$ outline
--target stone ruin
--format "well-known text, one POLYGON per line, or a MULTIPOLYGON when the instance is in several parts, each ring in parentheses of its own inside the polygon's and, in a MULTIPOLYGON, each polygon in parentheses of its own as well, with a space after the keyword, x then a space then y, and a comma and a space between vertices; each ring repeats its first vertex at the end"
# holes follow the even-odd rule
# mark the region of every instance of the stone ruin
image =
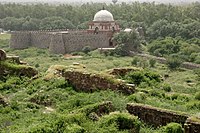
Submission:
POLYGON ((155 127, 165 126, 167 124, 172 122, 181 123, 185 130, 185 133, 199 133, 200 129, 200 119, 198 118, 191 117, 191 116, 185 113, 168 110, 159 108, 141 104, 129 103, 126 108, 130 114, 132 114, 139 117, 140 119, 141 120, 149 125, 153 125, 155 127))
POLYGON ((6 60, 6 52, 4 50, 0 49, 0 61, 2 61, 6 60))
POLYGON ((38 72, 33 68, 29 66, 25 63, 20 61, 19 56, 7 56, 5 51, 1 49, 0 50, 0 79, 2 76, 11 75, 9 74, 14 74, 19 76, 23 76, 32 77, 38 74, 38 72), (18 68, 11 66, 13 65, 8 65, 8 63, 15 65, 16 65, 20 66, 18 68), (6 60, 6 64, 5 62, 6 60))
POLYGON ((104 90, 109 89, 115 91, 121 92, 125 94, 131 94, 135 92, 135 87, 134 85, 130 85, 125 83, 121 81, 116 79, 110 75, 104 75, 92 73, 82 71, 72 70, 68 70, 63 72, 63 76, 68 82, 74 86, 77 91, 92 92, 96 91, 97 90, 104 90))

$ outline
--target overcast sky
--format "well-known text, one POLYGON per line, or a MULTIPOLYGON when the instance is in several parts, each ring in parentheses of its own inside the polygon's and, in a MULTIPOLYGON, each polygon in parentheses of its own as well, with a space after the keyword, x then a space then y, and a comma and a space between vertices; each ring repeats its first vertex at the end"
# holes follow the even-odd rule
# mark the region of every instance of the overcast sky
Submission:
MULTIPOLYGON (((48 3, 56 3, 54 2, 61 3, 78 3, 91 2, 106 3, 110 3, 113 1, 111 0, 0 0, 0 2, 16 2, 16 3, 20 2, 20 3, 22 2, 29 3, 29 2, 33 3, 37 2, 36 3, 40 2, 39 3, 41 2, 48 3)), ((119 4, 121 2, 129 2, 127 3, 132 2, 138 1, 143 2, 152 2, 154 1, 158 3, 170 3, 168 2, 173 3, 189 3, 197 1, 200 2, 200 0, 118 0, 119 4)))

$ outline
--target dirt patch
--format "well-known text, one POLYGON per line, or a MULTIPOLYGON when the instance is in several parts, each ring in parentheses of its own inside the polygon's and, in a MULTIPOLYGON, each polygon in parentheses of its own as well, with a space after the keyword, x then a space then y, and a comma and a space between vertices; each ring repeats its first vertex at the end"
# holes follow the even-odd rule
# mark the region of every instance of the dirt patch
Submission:
POLYGON ((70 59, 79 58, 83 58, 83 56, 77 55, 66 54, 62 57, 64 57, 64 59, 70 59))

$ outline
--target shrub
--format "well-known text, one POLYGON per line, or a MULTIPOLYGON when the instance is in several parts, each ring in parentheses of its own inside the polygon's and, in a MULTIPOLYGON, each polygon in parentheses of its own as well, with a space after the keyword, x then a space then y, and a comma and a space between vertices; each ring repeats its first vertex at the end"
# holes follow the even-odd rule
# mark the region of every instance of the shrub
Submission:
POLYGON ((200 100, 200 91, 195 94, 195 99, 200 100))
POLYGON ((161 82, 161 80, 160 75, 154 72, 153 72, 146 70, 143 70, 139 71, 134 71, 126 75, 125 78, 128 82, 138 85, 139 85, 144 82, 148 83, 149 85, 150 86, 154 84, 154 86, 156 82, 161 82))
POLYGON ((156 61, 155 59, 150 59, 149 61, 150 67, 155 67, 156 61))
POLYGON ((163 84, 162 87, 164 91, 169 92, 172 90, 170 85, 168 84, 163 84))
POLYGON ((91 47, 89 46, 85 46, 84 48, 83 46, 82 53, 83 51, 86 55, 87 54, 91 51, 91 47))
POLYGON ((69 126, 68 125, 65 132, 68 133, 84 133, 85 131, 86 130, 82 127, 76 124, 73 124, 69 126))
POLYGON ((121 56, 125 56, 129 55, 129 51, 126 49, 126 45, 124 44, 120 44, 119 46, 118 44, 113 52, 115 54, 121 56))
POLYGON ((145 60, 141 60, 139 63, 139 67, 146 68, 149 66, 149 62, 145 60))
POLYGON ((115 112, 108 115, 104 116, 100 119, 100 125, 101 127, 105 127, 113 125, 113 124, 117 126, 118 130, 128 130, 135 133, 139 133, 140 128, 141 124, 141 122, 137 119, 138 118, 127 113, 123 113, 115 112))
POLYGON ((195 69, 194 72, 198 77, 199 79, 200 77, 200 69, 195 69))
POLYGON ((41 66, 37 63, 38 64, 35 64, 36 69, 37 68, 41 66))
POLYGON ((167 133, 182 133, 185 131, 183 130, 181 125, 177 123, 170 123, 168 124, 164 127, 164 132, 167 133))
POLYGON ((138 57, 134 57, 131 63, 133 65, 137 65, 140 60, 138 57))
POLYGON ((128 95, 128 100, 131 101, 133 101, 137 103, 143 103, 147 97, 145 93, 141 92, 135 94, 133 94, 129 96, 128 95))
POLYGON ((182 63, 181 59, 180 59, 176 57, 168 57, 167 60, 167 64, 168 68, 172 70, 176 69, 180 67, 182 63))

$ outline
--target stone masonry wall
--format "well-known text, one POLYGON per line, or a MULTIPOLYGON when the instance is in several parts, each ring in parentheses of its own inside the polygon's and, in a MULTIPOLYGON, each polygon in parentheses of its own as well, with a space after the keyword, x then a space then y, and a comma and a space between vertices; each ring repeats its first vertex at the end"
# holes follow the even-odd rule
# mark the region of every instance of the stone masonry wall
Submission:
POLYGON ((23 49, 27 48, 31 45, 30 32, 15 32, 17 33, 12 33, 11 35, 10 44, 10 48, 17 49, 23 49))
POLYGON ((50 45, 52 36, 52 33, 42 32, 31 32, 31 45, 38 48, 43 48, 48 49, 50 45))
POLYGON ((65 45, 63 39, 63 35, 61 34, 53 34, 51 40, 49 48, 50 53, 59 54, 65 54, 66 52, 65 45))
POLYGON ((148 124, 155 126, 155 127, 164 126, 168 123, 172 122, 181 123, 183 125, 189 116, 185 114, 179 114, 176 112, 175 112, 168 110, 157 108, 145 105, 135 104, 127 104, 126 110, 127 109, 129 113, 139 117, 141 120, 148 124))
POLYGON ((33 46, 38 48, 42 48, 49 49, 51 53, 59 54, 63 54, 77 51, 81 51, 85 46, 90 46, 92 50, 93 49, 105 47, 109 47, 109 38, 107 35, 101 34, 91 34, 83 32, 77 32, 61 33, 57 32, 39 31, 26 31, 22 32, 13 32, 11 36, 10 45, 11 48, 16 49, 24 49, 33 46))
POLYGON ((131 94, 135 92, 135 88, 134 86, 130 86, 124 83, 122 83, 117 80, 114 82, 111 76, 110 78, 100 75, 102 76, 95 74, 88 73, 77 71, 72 71, 68 70, 64 72, 63 71, 63 75, 68 82, 74 86, 77 91, 92 92, 96 91, 97 90, 105 90, 110 89, 112 90, 121 92, 125 94, 131 94))
POLYGON ((109 39, 106 35, 100 34, 90 34, 84 33, 86 34, 63 34, 63 41, 64 39, 66 53, 74 52, 76 51, 80 51, 86 46, 90 46, 91 49, 95 49, 105 47, 109 47, 109 39))

